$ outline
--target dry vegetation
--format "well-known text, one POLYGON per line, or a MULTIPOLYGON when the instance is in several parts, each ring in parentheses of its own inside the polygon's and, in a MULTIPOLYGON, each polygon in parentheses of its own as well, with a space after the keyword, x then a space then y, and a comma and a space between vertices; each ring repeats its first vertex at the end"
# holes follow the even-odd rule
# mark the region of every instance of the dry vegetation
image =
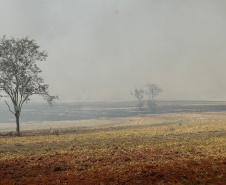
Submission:
POLYGON ((22 137, 0 137, 0 184, 226 184, 226 116, 225 112, 210 112, 208 113, 192 113, 162 114, 148 115, 135 117, 92 120, 85 122, 93 123, 93 127, 85 129, 65 129, 54 132, 44 131, 24 132, 22 137))

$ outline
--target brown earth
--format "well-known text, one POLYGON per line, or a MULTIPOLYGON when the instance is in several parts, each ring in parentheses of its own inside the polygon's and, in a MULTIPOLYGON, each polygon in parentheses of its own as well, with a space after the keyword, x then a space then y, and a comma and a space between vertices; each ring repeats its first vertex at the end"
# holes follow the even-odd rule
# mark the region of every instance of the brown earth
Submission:
POLYGON ((67 154, 60 154, 43 156, 20 158, 0 161, 0 185, 39 184, 81 184, 85 185, 88 184, 92 185, 103 184, 182 184, 226 184, 226 158, 219 158, 207 157, 200 154, 183 155, 183 153, 173 152, 164 152, 160 150, 154 151, 139 152, 139 150, 133 151, 120 151, 116 147, 114 150, 94 152, 67 154))

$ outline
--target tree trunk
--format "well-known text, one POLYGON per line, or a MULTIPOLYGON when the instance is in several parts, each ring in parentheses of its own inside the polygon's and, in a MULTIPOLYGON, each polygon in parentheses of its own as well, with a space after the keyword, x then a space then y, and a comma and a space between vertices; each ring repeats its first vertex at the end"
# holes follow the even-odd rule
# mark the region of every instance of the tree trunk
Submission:
POLYGON ((19 114, 17 113, 15 114, 16 120, 16 136, 20 136, 20 131, 19 118, 19 114))

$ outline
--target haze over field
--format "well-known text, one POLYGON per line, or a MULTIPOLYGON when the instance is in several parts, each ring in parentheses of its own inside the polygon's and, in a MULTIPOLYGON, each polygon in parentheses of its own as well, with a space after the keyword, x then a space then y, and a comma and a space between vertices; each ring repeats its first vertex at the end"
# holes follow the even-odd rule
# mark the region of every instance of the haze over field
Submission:
POLYGON ((27 35, 36 41, 41 46, 41 50, 46 50, 49 55, 46 62, 40 63, 40 67, 43 71, 43 77, 50 86, 51 93, 59 95, 61 101, 106 101, 135 100, 129 93, 135 88, 149 83, 156 83, 164 90, 158 99, 167 100, 226 100, 226 75, 225 71, 226 67, 226 1, 218 0, 183 1, 179 0, 144 0, 140 1, 136 0, 75 0, 38 0, 19 0, 0 0, 0 36, 15 37, 21 38, 27 35))

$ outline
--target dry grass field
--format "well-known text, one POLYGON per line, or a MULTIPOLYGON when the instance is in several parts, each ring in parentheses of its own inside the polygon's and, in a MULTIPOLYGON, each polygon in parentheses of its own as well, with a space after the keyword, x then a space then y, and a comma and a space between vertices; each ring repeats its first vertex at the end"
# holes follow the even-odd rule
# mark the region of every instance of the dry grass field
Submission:
POLYGON ((106 118, 81 121, 90 126, 82 128, 72 127, 70 129, 33 131, 22 132, 23 137, 18 137, 0 136, 0 184, 100 184, 210 184, 226 184, 226 112, 222 111, 220 112, 169 113, 157 114, 148 114, 130 117, 116 118, 106 118))

